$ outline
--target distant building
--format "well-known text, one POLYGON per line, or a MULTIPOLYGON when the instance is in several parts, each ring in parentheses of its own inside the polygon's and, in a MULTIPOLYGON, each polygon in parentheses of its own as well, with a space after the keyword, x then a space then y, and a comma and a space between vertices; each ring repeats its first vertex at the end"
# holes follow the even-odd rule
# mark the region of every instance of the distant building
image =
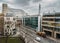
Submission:
POLYGON ((43 31, 47 34, 45 35, 55 38, 60 38, 60 13, 58 12, 59 13, 54 13, 44 14, 42 18, 42 27, 43 31))
POLYGON ((4 33, 4 14, 0 13, 0 35, 3 35, 4 33))
POLYGON ((5 14, 7 13, 8 9, 8 8, 7 4, 3 3, 5 4, 2 4, 2 13, 5 14))

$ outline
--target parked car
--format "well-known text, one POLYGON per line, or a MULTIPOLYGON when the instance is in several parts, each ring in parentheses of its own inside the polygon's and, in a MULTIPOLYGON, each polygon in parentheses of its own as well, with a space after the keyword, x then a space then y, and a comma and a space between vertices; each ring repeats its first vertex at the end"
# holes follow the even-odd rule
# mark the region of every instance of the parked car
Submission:
POLYGON ((44 32, 37 32, 37 35, 41 36, 45 38, 46 38, 46 33, 44 32))
POLYGON ((41 38, 39 37, 37 37, 34 39, 40 42, 41 40, 41 38))

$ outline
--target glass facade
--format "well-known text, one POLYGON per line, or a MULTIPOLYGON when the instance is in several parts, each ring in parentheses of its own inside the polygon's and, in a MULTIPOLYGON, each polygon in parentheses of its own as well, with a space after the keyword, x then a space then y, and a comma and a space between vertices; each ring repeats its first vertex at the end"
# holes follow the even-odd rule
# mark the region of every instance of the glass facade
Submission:
POLYGON ((60 22, 60 19, 56 18, 55 21, 56 22, 60 22))
POLYGON ((42 27, 49 30, 53 30, 53 27, 44 26, 42 27))
POLYGON ((60 32, 60 28, 56 28, 55 26, 55 31, 60 32))
MULTIPOLYGON (((25 19, 25 26, 27 26, 31 27, 35 29, 38 27, 38 17, 27 17, 23 18, 25 19)), ((24 21, 24 20, 23 19, 23 21, 24 21)))

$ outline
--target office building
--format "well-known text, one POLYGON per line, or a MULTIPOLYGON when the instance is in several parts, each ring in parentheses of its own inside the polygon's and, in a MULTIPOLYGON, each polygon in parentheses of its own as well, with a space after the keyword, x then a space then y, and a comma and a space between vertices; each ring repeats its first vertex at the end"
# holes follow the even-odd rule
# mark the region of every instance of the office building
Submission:
POLYGON ((40 28, 40 16, 38 15, 27 15, 29 16, 25 16, 23 19, 23 23, 25 27, 26 26, 30 27, 34 30, 38 32, 38 31, 42 30, 40 28))
POLYGON ((47 34, 45 35, 55 38, 60 38, 60 13, 58 12, 56 13, 52 13, 44 14, 42 18, 42 27, 43 31, 47 34))

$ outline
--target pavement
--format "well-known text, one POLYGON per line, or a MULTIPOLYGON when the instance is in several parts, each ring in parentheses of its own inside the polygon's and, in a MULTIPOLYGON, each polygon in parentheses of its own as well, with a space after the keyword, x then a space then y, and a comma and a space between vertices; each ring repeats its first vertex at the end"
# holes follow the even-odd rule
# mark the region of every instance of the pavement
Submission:
POLYGON ((51 37, 46 37, 49 39, 57 42, 60 43, 60 39, 53 38, 51 37))

